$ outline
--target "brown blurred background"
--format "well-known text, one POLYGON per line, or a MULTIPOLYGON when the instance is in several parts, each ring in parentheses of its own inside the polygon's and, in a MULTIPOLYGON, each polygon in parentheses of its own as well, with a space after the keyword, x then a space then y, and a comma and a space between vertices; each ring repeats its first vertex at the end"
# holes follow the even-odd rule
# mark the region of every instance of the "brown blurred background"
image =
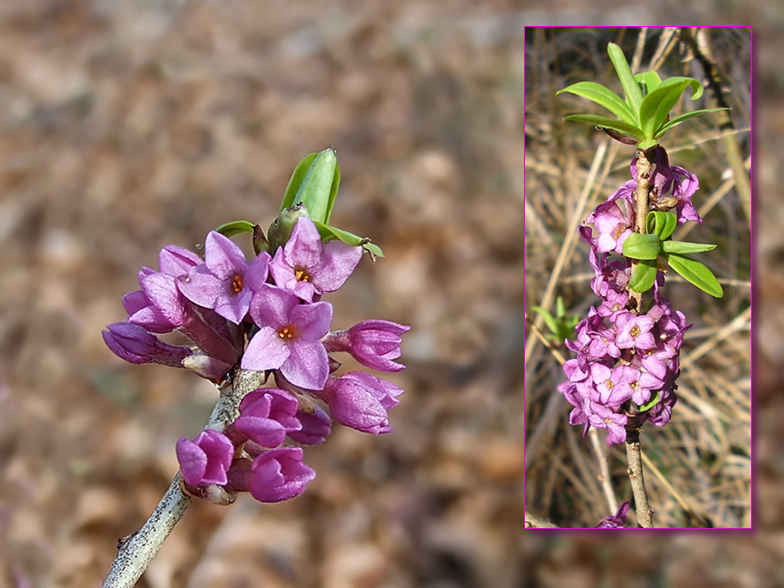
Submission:
POLYGON ((363 264, 340 292, 331 295, 339 328, 367 318, 384 318, 414 325, 404 344, 405 371, 390 377, 407 391, 390 416, 395 433, 377 438, 337 427, 326 444, 305 453, 318 475, 303 497, 271 507, 242 499, 230 508, 195 503, 138 585, 152 588, 226 586, 424 587, 649 585, 776 586, 784 583, 776 564, 784 551, 779 532, 784 514, 779 407, 773 393, 781 379, 774 367, 784 349, 784 338, 773 320, 757 357, 758 501, 755 536, 697 535, 640 537, 624 544, 599 536, 534 534, 523 530, 523 88, 524 25, 675 21, 763 25, 754 35, 760 159, 755 179, 768 198, 757 200, 761 311, 784 292, 783 239, 777 229, 778 142, 784 110, 771 108, 782 96, 780 11, 772 6, 738 2, 629 6, 611 12, 567 0, 548 6, 509 2, 284 2, 153 0, 131 4, 112 0, 34 0, 0 3, 0 563, 0 586, 98 586, 112 562, 117 538, 135 531, 151 512, 176 471, 174 442, 199 431, 215 400, 215 388, 178 370, 124 364, 105 349, 99 331, 124 316, 119 297, 136 287, 136 271, 154 263, 162 245, 195 246, 213 226, 239 218, 269 223, 294 166, 306 153, 335 146, 344 178, 333 218, 340 227, 373 237, 388 257, 363 264))

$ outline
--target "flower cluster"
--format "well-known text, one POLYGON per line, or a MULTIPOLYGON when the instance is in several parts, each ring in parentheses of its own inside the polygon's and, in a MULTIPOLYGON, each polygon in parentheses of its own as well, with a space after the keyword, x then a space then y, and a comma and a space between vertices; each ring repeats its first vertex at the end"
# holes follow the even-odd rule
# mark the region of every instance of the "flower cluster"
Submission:
MULTIPOLYGON (((623 443, 626 439, 626 426, 631 415, 637 417, 640 424, 647 421, 662 427, 670 420, 672 408, 677 401, 676 382, 679 372, 679 352, 685 331, 690 327, 682 313, 674 310, 670 303, 661 293, 665 275, 659 270, 653 289, 653 298, 645 311, 639 312, 629 306, 629 284, 632 262, 626 257, 610 259, 610 253, 622 254, 623 242, 633 231, 636 222, 633 195, 637 180, 630 180, 591 213, 579 230, 581 238, 590 245, 589 259, 596 275, 590 285, 601 301, 576 327, 576 340, 566 340, 566 346, 577 354, 577 358, 566 361, 563 367, 568 380, 558 388, 574 407, 570 415, 570 425, 584 424, 584 435, 590 426, 607 429, 609 443, 623 443)), ((675 212, 679 225, 688 220, 702 222, 690 200, 698 186, 697 178, 682 168, 669 165, 665 149, 658 147, 652 152, 651 193, 649 199, 650 209, 675 212)), ((636 178, 636 157, 631 164, 632 176, 636 178)))
POLYGON ((344 331, 330 332, 333 313, 331 304, 321 300, 323 294, 340 289, 362 258, 362 248, 334 240, 324 243, 314 223, 302 209, 287 240, 271 252, 262 251, 249 262, 239 247, 223 234, 213 231, 206 238, 203 258, 194 252, 171 245, 160 250, 158 271, 145 267, 139 273, 140 289, 126 295, 122 302, 128 314, 126 321, 109 325, 103 335, 107 346, 118 356, 132 363, 155 363, 188 369, 218 384, 238 368, 274 375, 277 388, 259 388, 242 399, 238 417, 222 431, 205 430, 193 440, 180 439, 176 448, 183 481, 190 492, 211 499, 216 495, 248 490, 259 501, 274 502, 300 495, 315 473, 302 462, 302 449, 286 442, 305 445, 320 444, 331 431, 332 420, 361 431, 377 434, 391 431, 386 412, 397 404, 402 390, 390 382, 363 372, 350 372, 338 377, 332 375, 341 365, 328 354, 345 351, 370 369, 392 372, 405 368, 399 363, 401 336, 409 327, 382 320, 364 321, 344 331), (194 345, 184 346, 165 343, 156 335, 174 331, 184 334, 194 345), (329 413, 308 398, 318 399, 328 406, 329 413))

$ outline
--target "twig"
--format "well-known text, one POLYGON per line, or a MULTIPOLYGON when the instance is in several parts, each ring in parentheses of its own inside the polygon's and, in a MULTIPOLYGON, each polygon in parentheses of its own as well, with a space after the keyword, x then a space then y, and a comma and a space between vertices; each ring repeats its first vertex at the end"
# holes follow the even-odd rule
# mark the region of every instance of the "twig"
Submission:
POLYGON ((637 416, 630 417, 627 426, 627 434, 625 443, 628 463, 627 472, 629 476, 635 501, 635 506, 638 525, 643 528, 652 528, 654 511, 649 503, 643 475, 640 439, 639 441, 640 424, 637 416))
MULTIPOLYGON (((121 542, 113 565, 103 584, 103 588, 132 588, 144 572, 190 504, 192 498, 184 493, 180 485, 180 478, 178 474, 151 516, 140 530, 121 542)), ((205 428, 221 431, 236 418, 241 400, 250 392, 259 387, 264 381, 262 372, 240 370, 230 384, 221 389, 221 394, 205 428)))
POLYGON ((543 518, 525 511, 524 515, 525 517, 525 528, 560 528, 543 518))
POLYGON ((589 436, 599 464, 600 472, 599 480, 605 495, 610 512, 615 513, 618 509, 617 499, 613 491, 610 476, 608 461, 596 428, 589 429, 589 436))
MULTIPOLYGON (((626 448, 628 463, 628 472, 633 492, 638 523, 642 528, 652 528, 653 509, 649 504, 643 476, 640 443, 640 429, 641 425, 637 416, 629 416, 626 428, 626 448)), ((648 212, 648 197, 650 189, 650 181, 651 164, 643 150, 638 150, 636 167, 637 183, 634 195, 635 200, 636 214, 635 232, 645 235, 646 229, 645 223, 648 212)), ((642 309, 642 293, 629 289, 629 295, 630 301, 634 300, 633 311, 638 314, 642 309)), ((632 273, 639 262, 632 260, 632 273)))
MULTIPOLYGON (((648 212, 648 197, 650 190, 650 182, 651 164, 643 150, 637 150, 636 175, 636 186, 634 195, 635 207, 635 232, 642 234, 646 234, 646 219, 648 212)), ((642 293, 633 291, 630 288, 629 295, 630 302, 634 300, 633 309, 635 313, 639 313, 642 309, 642 293)), ((631 269, 632 275, 638 264, 637 260, 632 260, 631 269)))

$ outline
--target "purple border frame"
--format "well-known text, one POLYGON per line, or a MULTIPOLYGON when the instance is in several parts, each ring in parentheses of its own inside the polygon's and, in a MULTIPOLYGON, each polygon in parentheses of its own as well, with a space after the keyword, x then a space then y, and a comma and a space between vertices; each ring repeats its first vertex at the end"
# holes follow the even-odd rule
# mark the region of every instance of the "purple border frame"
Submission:
MULTIPOLYGON (((754 271, 756 261, 754 227, 755 212, 754 201, 755 170, 753 154, 754 150, 754 118, 753 113, 755 104, 753 91, 755 74, 755 51, 753 39, 753 25, 729 25, 727 26, 711 26, 706 28, 748 28, 750 35, 750 95, 751 99, 750 120, 750 141, 749 148, 751 164, 750 174, 751 194, 751 221, 750 280, 751 284, 750 295, 751 322, 750 327, 750 383, 751 433, 750 454, 751 470, 750 489, 749 493, 751 514, 751 527, 735 527, 723 529, 694 528, 688 527, 660 528, 646 529, 629 527, 625 529, 646 532, 662 531, 666 532, 679 531, 735 533, 746 534, 753 532, 757 519, 755 504, 757 496, 754 482, 757 466, 754 457, 754 446, 757 440, 754 425, 754 414, 756 407, 754 391, 754 360, 755 342, 753 325, 756 317, 754 302, 755 287, 754 282, 754 271)), ((525 531, 561 532, 581 534, 595 532, 601 533, 616 530, 578 527, 549 528, 526 528, 525 531)), ((597 25, 595 26, 570 26, 566 27, 544 26, 533 26, 524 28, 546 28, 550 29, 563 28, 610 28, 617 29, 625 27, 613 25, 597 25)), ((526 372, 524 365, 523 376, 523 395, 525 408, 526 372)), ((523 91, 523 123, 525 127, 525 90, 523 91)), ((526 490, 524 465, 523 478, 524 509, 526 490)), ((523 240, 525 252, 525 208, 523 214, 524 223, 523 240)), ((527 309, 525 287, 524 285, 524 309, 527 309)), ((524 453, 527 429, 524 424, 524 453)), ((525 193, 525 164, 523 170, 524 195, 525 193)), ((657 25, 648 28, 666 28, 657 25)), ((524 140, 523 151, 525 161, 525 142, 524 140)), ((525 73, 525 50, 523 56, 525 73)), ((639 28, 639 24, 628 28, 639 28)), ((525 272, 525 253, 523 267, 525 272)), ((524 332, 524 347, 526 339, 524 332)))

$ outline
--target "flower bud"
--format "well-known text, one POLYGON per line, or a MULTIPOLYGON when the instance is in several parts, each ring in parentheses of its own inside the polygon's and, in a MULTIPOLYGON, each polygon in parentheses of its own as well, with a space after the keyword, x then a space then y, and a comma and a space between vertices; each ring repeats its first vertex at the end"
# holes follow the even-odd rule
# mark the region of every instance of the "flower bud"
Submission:
POLYGON ((234 453, 234 446, 226 436, 216 431, 208 429, 202 432, 192 441, 182 437, 176 444, 176 451, 183 480, 190 486, 195 488, 202 484, 212 484, 225 485, 227 481, 226 473, 231 464, 234 453))
POLYGON ((277 502, 295 497, 304 491, 308 482, 315 478, 315 472, 302 462, 303 452, 301 448, 285 447, 267 451, 258 456, 253 463, 249 487, 251 495, 261 502, 277 502))
POLYGON ((304 216, 309 217, 309 212, 304 204, 299 203, 290 207, 283 209, 269 227, 267 234, 267 238, 271 255, 279 248, 285 245, 288 241, 300 217, 304 216))
POLYGON ((122 322, 108 325, 107 330, 102 332, 103 337, 106 344, 112 352, 122 359, 134 364, 155 363, 172 367, 182 367, 181 362, 192 353, 189 347, 172 345, 164 342, 140 326, 132 323, 122 322))

